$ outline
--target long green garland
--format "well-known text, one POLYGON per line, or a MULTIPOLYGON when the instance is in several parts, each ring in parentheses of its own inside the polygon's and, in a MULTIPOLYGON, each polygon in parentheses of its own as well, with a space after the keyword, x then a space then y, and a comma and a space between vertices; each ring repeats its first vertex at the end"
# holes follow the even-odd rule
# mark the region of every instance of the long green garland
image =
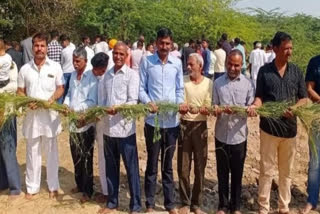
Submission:
MULTIPOLYGON (((26 113, 29 109, 30 104, 33 103, 39 108, 53 110, 58 112, 62 115, 67 118, 69 122, 77 124, 78 121, 84 121, 87 123, 95 122, 108 114, 107 112, 108 108, 99 106, 90 108, 83 112, 75 112, 71 110, 65 105, 58 104, 56 103, 50 104, 46 101, 24 96, 18 96, 6 93, 2 93, 0 96, 0 129, 11 116, 20 116, 26 113)), ((308 133, 313 151, 315 148, 314 139, 312 139, 312 132, 314 133, 320 131, 320 105, 310 103, 294 109, 293 108, 293 113, 301 120, 302 124, 308 133)), ((134 105, 123 105, 115 106, 116 111, 122 115, 127 120, 135 119, 149 115, 150 106, 146 104, 138 104, 134 105)), ((257 109, 257 114, 263 117, 275 119, 283 117, 283 113, 290 105, 289 103, 281 102, 269 102, 257 109)), ((179 105, 171 103, 162 102, 156 103, 158 107, 158 111, 155 115, 155 141, 160 139, 159 125, 158 121, 160 116, 164 116, 169 112, 177 113, 179 110, 179 105)), ((232 112, 246 117, 246 108, 238 106, 230 106, 232 112)), ((213 111, 213 107, 208 107, 209 112, 213 111)))

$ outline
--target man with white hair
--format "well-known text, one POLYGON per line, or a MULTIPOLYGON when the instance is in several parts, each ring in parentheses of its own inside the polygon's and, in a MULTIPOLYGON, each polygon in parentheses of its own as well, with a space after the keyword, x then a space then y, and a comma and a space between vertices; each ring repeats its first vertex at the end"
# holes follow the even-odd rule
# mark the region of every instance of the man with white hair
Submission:
POLYGON ((181 59, 181 54, 178 49, 179 49, 179 47, 177 43, 173 43, 173 49, 170 54, 180 59, 181 59))
POLYGON ((184 101, 188 106, 191 111, 181 117, 181 125, 180 136, 178 142, 178 163, 179 189, 182 206, 179 211, 180 214, 188 214, 190 208, 194 213, 198 214, 202 213, 200 208, 202 204, 204 177, 207 158, 208 147, 207 140, 207 119, 208 111, 207 107, 211 105, 212 89, 212 82, 209 78, 202 76, 202 70, 204 62, 202 56, 197 53, 190 53, 187 63, 187 68, 190 74, 184 77, 184 101), (195 177, 191 195, 190 180, 191 160, 194 159, 194 169, 195 177))
POLYGON ((261 67, 267 62, 267 58, 265 52, 261 48, 262 45, 261 42, 257 41, 255 42, 254 43, 254 50, 250 53, 249 62, 250 63, 249 67, 251 74, 251 79, 252 79, 255 86, 256 88, 256 82, 258 74, 260 67, 261 67))

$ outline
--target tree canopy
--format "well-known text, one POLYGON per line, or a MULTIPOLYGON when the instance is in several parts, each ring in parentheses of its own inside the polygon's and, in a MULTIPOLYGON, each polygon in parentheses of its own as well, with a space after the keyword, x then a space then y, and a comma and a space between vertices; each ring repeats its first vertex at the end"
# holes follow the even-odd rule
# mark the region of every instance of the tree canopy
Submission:
POLYGON ((310 58, 318 53, 320 45, 320 23, 318 18, 302 14, 297 14, 293 16, 288 16, 280 12, 278 8, 268 11, 258 8, 252 8, 246 11, 237 11, 231 6, 238 0, 120 0, 33 0, 0 0, 0 36, 19 41, 27 36, 31 28, 47 32, 56 29, 61 33, 67 33, 75 41, 79 40, 81 35, 93 36, 97 34, 102 34, 111 38, 136 40, 139 34, 145 35, 147 41, 155 38, 156 31, 161 27, 168 27, 173 31, 175 42, 182 44, 191 39, 200 39, 206 36, 214 45, 222 33, 227 33, 230 39, 237 37, 246 42, 247 49, 251 50, 253 42, 257 40, 268 43, 276 31, 285 31, 293 36, 294 50, 292 61, 298 64, 304 71, 310 58))

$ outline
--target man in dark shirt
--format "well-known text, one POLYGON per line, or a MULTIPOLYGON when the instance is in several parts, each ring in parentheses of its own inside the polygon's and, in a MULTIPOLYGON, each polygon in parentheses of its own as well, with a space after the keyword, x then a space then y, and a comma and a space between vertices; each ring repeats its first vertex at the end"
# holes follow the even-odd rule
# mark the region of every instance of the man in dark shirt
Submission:
MULTIPOLYGON (((320 153, 320 140, 319 131, 313 130, 312 136, 316 147, 316 154, 310 147, 309 151, 310 159, 308 173, 308 185, 307 190, 308 196, 306 205, 301 214, 307 214, 313 209, 317 207, 318 202, 319 198, 319 192, 320 186, 319 182, 320 178, 320 163, 318 160, 320 153)), ((305 78, 308 94, 311 100, 315 103, 320 103, 320 55, 312 58, 309 62, 307 69, 306 78, 305 78)))
POLYGON ((16 63, 18 70, 19 71, 23 64, 23 62, 22 53, 16 50, 12 47, 12 42, 8 40, 5 40, 6 49, 6 53, 10 55, 14 62, 16 63))
POLYGON ((228 41, 228 35, 225 33, 223 33, 220 40, 222 43, 222 49, 226 52, 226 56, 228 56, 232 49, 231 45, 230 44, 228 41))
POLYGON ((187 62, 188 58, 191 53, 195 53, 195 41, 191 39, 189 41, 189 45, 188 47, 184 47, 182 50, 182 55, 181 57, 183 69, 183 73, 184 75, 188 75, 187 62))
MULTIPOLYGON (((271 186, 276 166, 277 159, 278 159, 279 177, 279 213, 289 213, 289 205, 291 198, 290 185, 291 187, 291 174, 296 148, 297 121, 290 108, 284 112, 282 119, 260 118, 260 154, 261 158, 260 163, 259 192, 258 202, 259 206, 259 214, 267 214, 270 207, 269 199, 271 186)), ((295 107, 305 104, 307 100, 307 93, 302 72, 297 66, 289 62, 289 59, 292 54, 292 40, 291 36, 283 32, 277 32, 272 40, 274 53, 276 53, 276 57, 274 61, 261 67, 257 79, 257 85, 255 101, 248 109, 249 116, 253 116, 256 114, 255 109, 260 107, 263 103, 277 101, 293 102, 295 107)))

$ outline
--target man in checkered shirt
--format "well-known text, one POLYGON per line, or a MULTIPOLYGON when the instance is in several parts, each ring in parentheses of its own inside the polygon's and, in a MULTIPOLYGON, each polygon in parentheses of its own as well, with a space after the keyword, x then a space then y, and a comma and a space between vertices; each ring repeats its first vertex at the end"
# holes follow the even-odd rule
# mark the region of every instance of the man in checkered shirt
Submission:
POLYGON ((49 58, 50 59, 59 63, 60 63, 61 59, 61 55, 62 47, 57 40, 58 40, 59 35, 58 31, 54 30, 50 33, 50 35, 52 40, 51 41, 48 45, 48 52, 47 54, 49 58))

